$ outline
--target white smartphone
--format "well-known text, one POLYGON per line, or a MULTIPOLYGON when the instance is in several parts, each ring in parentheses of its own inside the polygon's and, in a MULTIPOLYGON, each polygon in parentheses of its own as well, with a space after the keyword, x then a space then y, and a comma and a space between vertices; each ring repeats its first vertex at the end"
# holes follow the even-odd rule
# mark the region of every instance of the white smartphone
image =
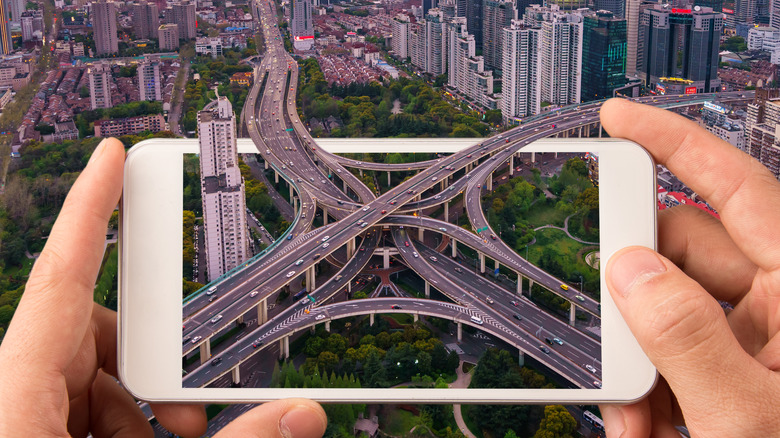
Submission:
POLYGON ((241 402, 303 397, 325 402, 390 403, 599 403, 635 401, 651 391, 658 374, 626 326, 606 289, 604 268, 613 252, 630 245, 656 246, 656 169, 650 156, 639 145, 620 139, 544 139, 525 145, 497 138, 447 143, 449 150, 423 162, 384 166, 330 154, 359 152, 399 152, 410 140, 394 146, 393 140, 326 140, 315 146, 327 149, 298 159, 257 149, 250 140, 237 140, 238 160, 227 158, 221 169, 209 153, 199 153, 198 140, 153 139, 139 143, 127 154, 120 223, 119 372, 123 385, 139 399, 160 402, 241 402))

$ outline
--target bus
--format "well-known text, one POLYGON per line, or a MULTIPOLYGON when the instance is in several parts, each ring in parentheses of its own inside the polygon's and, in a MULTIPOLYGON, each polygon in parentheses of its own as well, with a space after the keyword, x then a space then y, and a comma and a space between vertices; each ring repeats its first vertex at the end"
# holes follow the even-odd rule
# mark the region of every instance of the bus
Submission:
POLYGON ((590 425, 591 429, 599 432, 600 433, 604 433, 605 431, 602 419, 601 419, 591 412, 586 410, 583 413, 583 420, 590 425))
POLYGON ((302 289, 302 290, 297 293, 293 296, 293 301, 297 301, 304 297, 307 293, 307 289, 305 288, 302 289))

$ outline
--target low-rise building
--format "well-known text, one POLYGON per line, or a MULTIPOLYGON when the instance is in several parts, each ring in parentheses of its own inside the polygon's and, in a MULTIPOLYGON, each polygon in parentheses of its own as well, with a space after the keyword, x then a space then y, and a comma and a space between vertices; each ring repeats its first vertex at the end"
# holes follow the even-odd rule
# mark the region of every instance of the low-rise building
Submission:
POLYGON ((95 122, 95 137, 113 137, 117 136, 137 134, 144 131, 158 132, 165 129, 165 120, 162 114, 140 116, 118 119, 99 120, 95 122))
POLYGON ((45 135, 42 137, 45 142, 53 142, 58 143, 67 140, 75 140, 79 138, 79 132, 72 120, 56 123, 54 124, 55 132, 52 134, 45 135))
POLYGON ((231 84, 236 84, 248 87, 252 85, 253 77, 252 72, 236 72, 231 76, 230 80, 231 84))
POLYGON ((195 50, 197 54, 206 55, 210 55, 214 58, 221 56, 223 51, 223 47, 222 42, 220 38, 205 37, 201 38, 196 38, 195 50))

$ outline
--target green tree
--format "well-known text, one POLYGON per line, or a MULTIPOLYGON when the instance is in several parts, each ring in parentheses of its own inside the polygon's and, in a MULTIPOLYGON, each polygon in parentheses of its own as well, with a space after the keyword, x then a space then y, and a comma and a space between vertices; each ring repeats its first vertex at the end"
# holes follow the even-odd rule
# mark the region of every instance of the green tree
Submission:
POLYGON ((734 36, 727 39, 724 44, 721 45, 721 49, 730 51, 735 52, 743 52, 747 50, 747 45, 744 38, 740 36, 734 36))
POLYGON ((564 406, 558 405, 549 405, 544 407, 544 418, 542 419, 538 430, 533 438, 572 438, 577 427, 577 422, 564 406))

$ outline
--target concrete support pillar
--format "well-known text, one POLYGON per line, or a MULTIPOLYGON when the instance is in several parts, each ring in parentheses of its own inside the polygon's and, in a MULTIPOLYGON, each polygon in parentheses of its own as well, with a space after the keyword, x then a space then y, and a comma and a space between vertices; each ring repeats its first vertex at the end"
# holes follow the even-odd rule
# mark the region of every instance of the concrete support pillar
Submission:
POLYGON ((315 327, 317 326, 314 325, 310 327, 310 334, 314 335, 316 331, 315 327))
POLYGON ((343 192, 346 193, 347 193, 347 185, 346 180, 342 180, 343 184, 343 192))
POLYGON ((440 191, 444 191, 445 190, 447 186, 446 182, 446 178, 440 181, 440 191))
POLYGON ((532 289, 534 284, 533 280, 529 277, 529 286, 528 290, 529 294, 528 293, 529 297, 530 297, 532 293, 532 289))
POLYGON ((444 220, 445 222, 449 222, 449 201, 445 201, 444 204, 444 220))
POLYGON ((480 267, 480 271, 483 275, 485 272, 485 255, 482 253, 478 253, 479 257, 480 267))
POLYGON ((510 156, 509 165, 509 175, 512 176, 513 176, 514 170, 514 154, 510 156))
POLYGON ((286 337, 279 340, 279 358, 280 360, 285 358, 284 353, 284 340, 286 337))
POLYGON ((346 251, 347 249, 347 257, 350 258, 352 257, 355 251, 356 242, 354 237, 348 241, 347 242, 346 251))
POLYGON ((554 154, 554 158, 556 158, 557 160, 558 156, 558 152, 555 152, 554 154))
POLYGON ((277 171, 274 171, 274 180, 275 184, 278 184, 279 180, 279 175, 277 171))
POLYGON ((387 173, 387 183, 389 187, 391 184, 391 175, 389 170, 387 173))
POLYGON ((239 325, 244 323, 244 315, 240 315, 237 319, 236 321, 239 325))
POLYGON ((422 227, 418 227, 418 240, 421 242, 423 242, 424 234, 424 228, 422 227))
POLYGON ((289 193, 288 199, 293 200, 293 187, 291 183, 289 183, 288 185, 289 193))
POLYGON ((451 256, 452 258, 456 258, 457 256, 457 241, 453 238, 451 238, 451 256))
POLYGON ((322 208, 323 220, 323 224, 326 225, 328 224, 328 211, 327 206, 323 206, 322 208))
POLYGON ((419 319, 419 315, 415 313, 414 315, 413 313, 413 321, 414 323, 418 322, 419 319))
POLYGON ((430 298, 430 284, 428 281, 424 281, 424 288, 425 296, 426 298, 430 298))
POLYGON ((498 260, 494 260, 494 271, 498 269, 500 265, 498 260))
POLYGON ((524 352, 521 350, 519 350, 518 361, 518 365, 522 367, 523 365, 524 367, 524 352))
POLYGON ((362 178, 363 176, 363 171, 362 169, 363 168, 359 169, 359 174, 362 178))
POLYGON ((315 275, 316 277, 315 268, 314 270, 315 265, 312 265, 307 271, 307 287, 310 293, 314 291, 316 288, 316 280, 315 275))
POLYGON ((383 255, 383 268, 385 269, 389 269, 390 265, 390 252, 388 248, 384 248, 383 255))
POLYGON ((236 365, 231 371, 232 383, 237 386, 240 386, 240 376, 239 365, 236 365))
POLYGON ((463 323, 459 322, 457 324, 457 341, 460 342, 462 341, 462 324, 463 323))
POLYGON ((486 187, 488 191, 492 191, 493 189, 493 173, 491 172, 488 176, 487 180, 486 181, 486 187))
POLYGON ((582 138, 583 126, 579 126, 578 129, 578 138, 582 138))
POLYGON ((283 339, 284 355, 284 359, 288 359, 290 355, 290 350, 289 341, 290 336, 285 336, 283 339))
POLYGON ((575 322, 576 314, 576 306, 572 302, 570 306, 569 319, 569 324, 573 326, 575 322))
POLYGON ((517 279, 516 289, 516 293, 517 295, 521 295, 522 293, 522 282, 523 278, 522 275, 518 274, 517 279))
POLYGON ((201 364, 202 364, 209 360, 211 354, 210 339, 206 339, 200 346, 200 360, 201 364))
POLYGON ((331 321, 326 321, 325 324, 325 330, 328 332, 330 332, 331 328, 331 321))
POLYGON ((375 314, 374 313, 370 313, 372 314, 369 314, 370 320, 370 326, 373 326, 374 322, 374 318, 375 314))
POLYGON ((347 285, 348 292, 352 293, 351 292, 351 283, 352 285, 351 280, 347 285))
POLYGON ((598 123, 598 138, 602 138, 602 127, 600 123, 598 123))
POLYGON ((531 162, 533 163, 537 162, 535 160, 535 156, 536 152, 532 152, 531 155, 531 162))
POLYGON ((268 159, 264 160, 264 168, 266 171, 269 167, 269 164, 267 160, 268 159))
POLYGON ((293 203, 293 207, 294 211, 297 211, 298 209, 298 198, 297 196, 293 196, 292 199, 293 203))

